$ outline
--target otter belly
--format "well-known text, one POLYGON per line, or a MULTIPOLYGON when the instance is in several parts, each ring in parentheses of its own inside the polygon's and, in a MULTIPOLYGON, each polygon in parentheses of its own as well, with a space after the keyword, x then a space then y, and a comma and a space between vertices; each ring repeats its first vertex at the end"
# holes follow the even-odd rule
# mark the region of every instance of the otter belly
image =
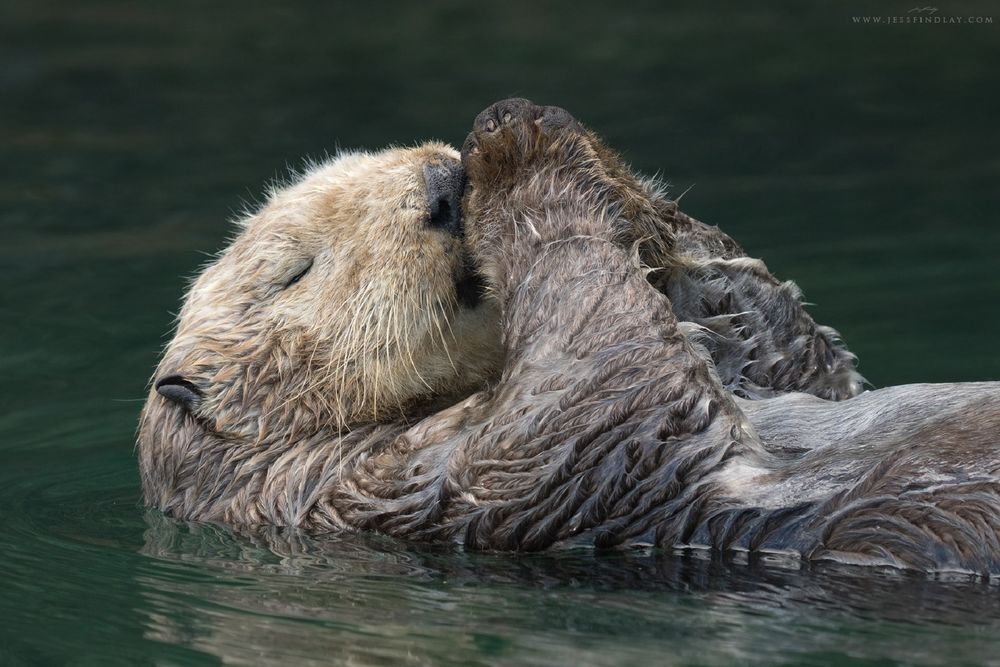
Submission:
POLYGON ((762 448, 732 461, 725 471, 724 482, 732 495, 745 503, 766 507, 779 507, 820 499, 851 485, 879 465, 893 459, 905 459, 910 482, 922 485, 995 475, 1000 467, 1000 382, 940 384, 912 384, 870 391, 846 401, 828 401, 806 394, 792 394, 758 401, 740 400, 739 405, 759 437, 762 448))

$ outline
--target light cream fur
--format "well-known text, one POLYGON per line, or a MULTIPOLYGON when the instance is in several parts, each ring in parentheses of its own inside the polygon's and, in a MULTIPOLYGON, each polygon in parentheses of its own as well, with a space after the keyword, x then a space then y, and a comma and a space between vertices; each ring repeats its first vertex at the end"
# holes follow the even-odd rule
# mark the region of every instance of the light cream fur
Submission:
POLYGON ((177 373, 194 382, 205 394, 197 413, 212 422, 212 431, 262 439, 272 430, 318 429, 395 418, 421 398, 469 394, 481 385, 498 364, 497 315, 488 303, 471 310, 457 304, 454 283, 462 271, 464 249, 461 240, 428 225, 428 204, 423 170, 426 165, 459 159, 456 150, 434 142, 414 148, 393 148, 375 153, 347 153, 312 167, 292 186, 273 189, 261 209, 241 222, 239 235, 193 283, 180 314, 176 335, 166 351, 156 377, 177 373), (297 283, 287 284, 311 263, 311 267, 297 283))

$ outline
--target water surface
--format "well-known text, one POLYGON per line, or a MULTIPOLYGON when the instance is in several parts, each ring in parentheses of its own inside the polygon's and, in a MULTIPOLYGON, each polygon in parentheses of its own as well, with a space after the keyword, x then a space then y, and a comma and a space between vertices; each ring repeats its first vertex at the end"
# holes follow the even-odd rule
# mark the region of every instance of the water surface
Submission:
MULTIPOLYGON (((834 568, 799 569, 794 563, 736 563, 662 554, 499 556, 419 549, 367 535, 314 539, 281 530, 240 536, 222 528, 178 523, 142 509, 133 445, 140 401, 186 281, 231 232, 227 221, 291 164, 345 147, 371 147, 436 138, 458 144, 481 107, 511 93, 566 107, 600 131, 639 168, 668 177, 689 213, 725 228, 779 275, 802 285, 818 320, 841 329, 871 383, 998 379, 1000 167, 1000 25, 859 26, 850 8, 805 9, 799 2, 664 9, 654 1, 608 10, 605 3, 476 5, 464 3, 269 4, 177 2, 168 11, 147 3, 6 1, 0 13, 0 518, 0 665, 429 664, 734 664, 1000 664, 1000 590, 995 585, 834 568)), ((989 16, 991 5, 958 2, 940 12, 989 16)))

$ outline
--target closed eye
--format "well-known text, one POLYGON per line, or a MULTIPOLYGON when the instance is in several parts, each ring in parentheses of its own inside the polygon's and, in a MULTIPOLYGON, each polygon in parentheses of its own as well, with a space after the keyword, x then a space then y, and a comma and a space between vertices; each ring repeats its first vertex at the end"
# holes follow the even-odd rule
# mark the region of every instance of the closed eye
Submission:
POLYGON ((307 264, 305 264, 303 268, 286 282, 283 289, 286 289, 299 282, 309 271, 313 267, 314 260, 310 259, 307 264))

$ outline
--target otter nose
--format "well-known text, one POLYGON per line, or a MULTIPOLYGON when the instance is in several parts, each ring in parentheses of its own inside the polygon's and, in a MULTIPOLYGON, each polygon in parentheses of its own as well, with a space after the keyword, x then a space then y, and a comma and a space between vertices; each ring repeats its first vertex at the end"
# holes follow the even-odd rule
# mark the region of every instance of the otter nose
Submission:
POLYGON ((160 395, 190 411, 196 408, 200 403, 202 394, 195 384, 179 375, 169 375, 158 380, 155 384, 155 389, 160 395))
POLYGON ((462 226, 460 204, 465 182, 465 174, 461 163, 456 160, 449 160, 445 162, 425 165, 424 171, 429 209, 429 225, 447 232, 455 236, 461 236, 463 231, 462 226))

